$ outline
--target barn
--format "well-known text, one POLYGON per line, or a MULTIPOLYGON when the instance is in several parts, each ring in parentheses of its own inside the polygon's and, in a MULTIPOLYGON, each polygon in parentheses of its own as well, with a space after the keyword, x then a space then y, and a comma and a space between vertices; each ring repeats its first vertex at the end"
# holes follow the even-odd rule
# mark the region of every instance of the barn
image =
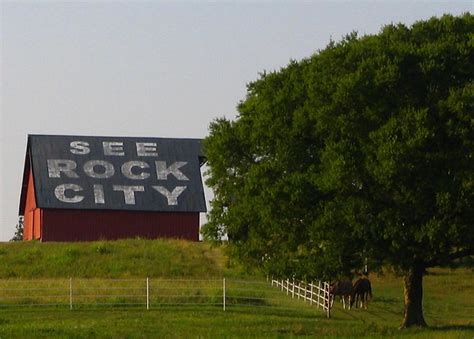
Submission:
POLYGON ((200 168, 204 162, 201 139, 111 137, 40 135, 28 135, 19 209, 19 215, 24 217, 24 240, 59 241, 85 241, 139 237, 146 238, 178 238, 199 241, 199 214, 206 211, 204 192, 200 168))

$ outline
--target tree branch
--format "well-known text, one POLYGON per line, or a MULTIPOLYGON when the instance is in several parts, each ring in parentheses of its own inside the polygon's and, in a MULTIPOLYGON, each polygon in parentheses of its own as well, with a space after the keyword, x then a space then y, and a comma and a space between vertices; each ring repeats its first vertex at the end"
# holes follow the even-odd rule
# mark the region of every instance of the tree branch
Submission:
POLYGON ((436 259, 430 260, 432 261, 427 262, 425 267, 432 267, 446 263, 453 261, 453 260, 472 255, 474 255, 474 248, 470 248, 462 250, 450 254, 445 258, 441 258, 442 260, 436 259))

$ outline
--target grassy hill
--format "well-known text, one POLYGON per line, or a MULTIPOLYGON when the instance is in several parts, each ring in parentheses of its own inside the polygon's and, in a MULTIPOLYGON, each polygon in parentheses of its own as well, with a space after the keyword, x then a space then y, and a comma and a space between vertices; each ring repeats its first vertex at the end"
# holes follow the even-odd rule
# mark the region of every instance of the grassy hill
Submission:
POLYGON ((472 269, 432 269, 424 280, 424 312, 430 329, 398 330, 403 314, 403 294, 402 279, 390 273, 381 276, 371 275, 374 298, 370 301, 368 310, 354 309, 350 311, 343 310, 340 303, 336 302, 330 319, 326 319, 325 314, 315 307, 286 295, 268 283, 264 277, 250 276, 226 265, 227 260, 221 248, 212 248, 208 244, 171 240, 131 240, 73 243, 49 243, 25 242, 0 244, 0 337, 60 337, 64 338, 103 337, 123 338, 164 337, 290 337, 295 336, 368 337, 465 338, 474 338, 474 275, 472 269), (144 296, 145 277, 150 277, 151 308, 147 311, 144 296), (73 277, 75 307, 69 311, 69 277, 73 277), (222 310, 222 279, 227 277, 227 310, 222 310), (137 302, 124 308, 102 303, 105 293, 107 302, 137 302), (207 299, 207 304, 193 304, 165 305, 168 301, 185 302, 207 299), (39 302, 59 302, 57 306, 31 306, 39 302), (129 296, 120 296, 125 285, 129 296))
POLYGON ((223 277, 225 270, 225 258, 220 249, 212 248, 207 244, 175 240, 157 240, 127 239, 127 240, 72 243, 9 242, 0 244, 0 279, 11 278, 31 279, 36 278, 113 278, 142 277, 199 277, 203 278, 216 277, 223 277))

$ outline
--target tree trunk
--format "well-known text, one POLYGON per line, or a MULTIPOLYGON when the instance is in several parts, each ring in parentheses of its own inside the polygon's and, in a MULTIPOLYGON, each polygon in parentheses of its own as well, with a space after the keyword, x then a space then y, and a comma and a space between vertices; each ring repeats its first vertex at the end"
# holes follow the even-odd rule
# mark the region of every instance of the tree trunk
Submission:
POLYGON ((402 328, 406 328, 412 326, 420 326, 424 327, 427 326, 423 316, 423 306, 422 308, 423 290, 422 282, 423 278, 424 270, 425 269, 416 267, 409 270, 404 278, 404 300, 405 306, 404 319, 402 324, 402 328))

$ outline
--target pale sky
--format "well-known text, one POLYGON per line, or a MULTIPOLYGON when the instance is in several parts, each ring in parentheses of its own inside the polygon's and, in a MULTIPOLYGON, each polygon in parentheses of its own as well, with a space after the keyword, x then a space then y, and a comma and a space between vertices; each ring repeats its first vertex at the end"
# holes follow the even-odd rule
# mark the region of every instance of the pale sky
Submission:
POLYGON ((417 21, 448 13, 456 15, 474 10, 473 1, 261 1, 168 2, 108 1, 55 2, 1 1, 1 47, 0 176, 0 241, 6 241, 13 236, 17 218, 27 134, 51 134, 202 138, 207 135, 209 123, 216 117, 235 117, 237 103, 245 97, 246 84, 256 79, 259 72, 277 69, 286 65, 292 59, 302 59, 322 48, 332 39, 337 40, 351 31, 367 34, 377 33, 383 25, 400 22, 409 25, 417 21))

